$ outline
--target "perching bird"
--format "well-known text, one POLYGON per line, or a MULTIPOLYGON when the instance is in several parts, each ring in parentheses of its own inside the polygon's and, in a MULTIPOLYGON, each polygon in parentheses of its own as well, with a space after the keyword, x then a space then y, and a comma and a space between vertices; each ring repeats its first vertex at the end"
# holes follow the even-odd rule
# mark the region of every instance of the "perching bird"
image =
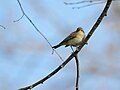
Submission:
POLYGON ((61 42, 57 45, 52 47, 53 48, 55 49, 61 46, 65 45, 65 47, 69 46, 73 46, 76 47, 80 45, 81 43, 85 38, 85 34, 82 28, 80 27, 78 27, 76 31, 73 32, 68 36, 61 42))

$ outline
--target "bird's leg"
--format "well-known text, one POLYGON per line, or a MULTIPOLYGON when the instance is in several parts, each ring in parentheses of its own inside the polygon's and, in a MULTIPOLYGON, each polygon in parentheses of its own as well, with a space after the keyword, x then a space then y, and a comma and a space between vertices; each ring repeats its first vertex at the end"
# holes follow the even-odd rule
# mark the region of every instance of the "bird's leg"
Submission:
POLYGON ((79 51, 79 49, 80 48, 76 47, 76 50, 79 51))
POLYGON ((54 49, 52 47, 52 54, 54 54, 54 49))
POLYGON ((74 50, 72 46, 70 46, 73 52, 74 52, 74 50))

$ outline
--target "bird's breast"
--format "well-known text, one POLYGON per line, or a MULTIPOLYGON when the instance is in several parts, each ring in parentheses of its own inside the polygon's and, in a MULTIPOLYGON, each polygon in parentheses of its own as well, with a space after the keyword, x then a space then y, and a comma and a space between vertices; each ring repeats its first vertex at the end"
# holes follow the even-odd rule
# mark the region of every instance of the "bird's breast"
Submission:
POLYGON ((84 37, 76 37, 68 41, 68 45, 77 46, 80 44, 83 38, 84 37))

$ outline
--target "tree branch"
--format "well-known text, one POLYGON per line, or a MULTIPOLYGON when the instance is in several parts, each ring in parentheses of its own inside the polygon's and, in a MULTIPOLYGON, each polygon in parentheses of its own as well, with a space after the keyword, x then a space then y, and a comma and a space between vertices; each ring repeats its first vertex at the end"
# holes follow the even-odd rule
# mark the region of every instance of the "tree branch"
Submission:
MULTIPOLYGON (((19 0, 17 0, 19 5, 22 12, 22 16, 17 20, 13 21, 14 22, 18 22, 19 21, 25 16, 35 29, 46 41, 50 46, 52 49, 62 61, 64 61, 57 51, 54 49, 53 49, 51 44, 47 38, 45 36, 37 27, 33 22, 24 11, 21 4, 19 0)), ((52 51, 52 53, 53 53, 53 52, 52 51)))
POLYGON ((78 9, 86 7, 95 5, 100 4, 102 4, 106 2, 107 1, 102 1, 100 2, 95 2, 88 4, 78 7, 72 7, 72 9, 78 9))
POLYGON ((75 57, 76 62, 77 72, 76 85, 76 90, 79 90, 79 86, 78 88, 79 84, 78 86, 80 74, 80 69, 79 65, 78 54, 76 54, 75 57))
POLYGON ((64 61, 61 65, 48 75, 42 79, 35 83, 31 85, 24 88, 18 89, 21 90, 26 90, 31 89, 38 85, 43 83, 45 81, 51 77, 64 67, 69 61, 71 61, 72 58, 75 57, 82 48, 87 42, 89 40, 93 33, 101 22, 103 19, 105 15, 106 17, 107 13, 107 12, 111 4, 112 0, 107 0, 106 6, 105 7, 103 11, 96 22, 92 28, 83 42, 84 43, 80 43, 82 44, 77 48, 75 52, 74 52, 68 57, 66 61, 64 61))
POLYGON ((4 26, 0 25, 0 27, 3 27, 1 28, 6 29, 4 26))
POLYGON ((72 2, 73 3, 64 2, 65 5, 76 5, 81 4, 82 6, 77 6, 79 7, 75 6, 77 7, 72 7, 72 9, 78 9, 86 7, 95 5, 100 4, 107 2, 106 0, 82 0, 84 1, 72 2), (83 4, 84 5, 82 5, 82 4, 83 4))

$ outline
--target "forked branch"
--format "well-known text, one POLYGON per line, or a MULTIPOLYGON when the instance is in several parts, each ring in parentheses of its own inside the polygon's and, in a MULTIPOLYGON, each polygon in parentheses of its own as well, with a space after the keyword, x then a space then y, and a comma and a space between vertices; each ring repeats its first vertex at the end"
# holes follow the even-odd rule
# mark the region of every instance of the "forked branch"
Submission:
POLYGON ((107 0, 106 6, 105 7, 102 13, 101 14, 92 28, 83 42, 76 50, 76 51, 71 54, 63 63, 52 72, 48 75, 42 79, 35 83, 26 87, 19 89, 20 90, 26 90, 31 89, 38 85, 43 83, 45 81, 54 75, 63 68, 66 64, 72 60, 72 58, 76 56, 82 48, 88 41, 96 29, 103 19, 105 15, 106 17, 107 13, 107 12, 111 4, 112 0, 107 0))

